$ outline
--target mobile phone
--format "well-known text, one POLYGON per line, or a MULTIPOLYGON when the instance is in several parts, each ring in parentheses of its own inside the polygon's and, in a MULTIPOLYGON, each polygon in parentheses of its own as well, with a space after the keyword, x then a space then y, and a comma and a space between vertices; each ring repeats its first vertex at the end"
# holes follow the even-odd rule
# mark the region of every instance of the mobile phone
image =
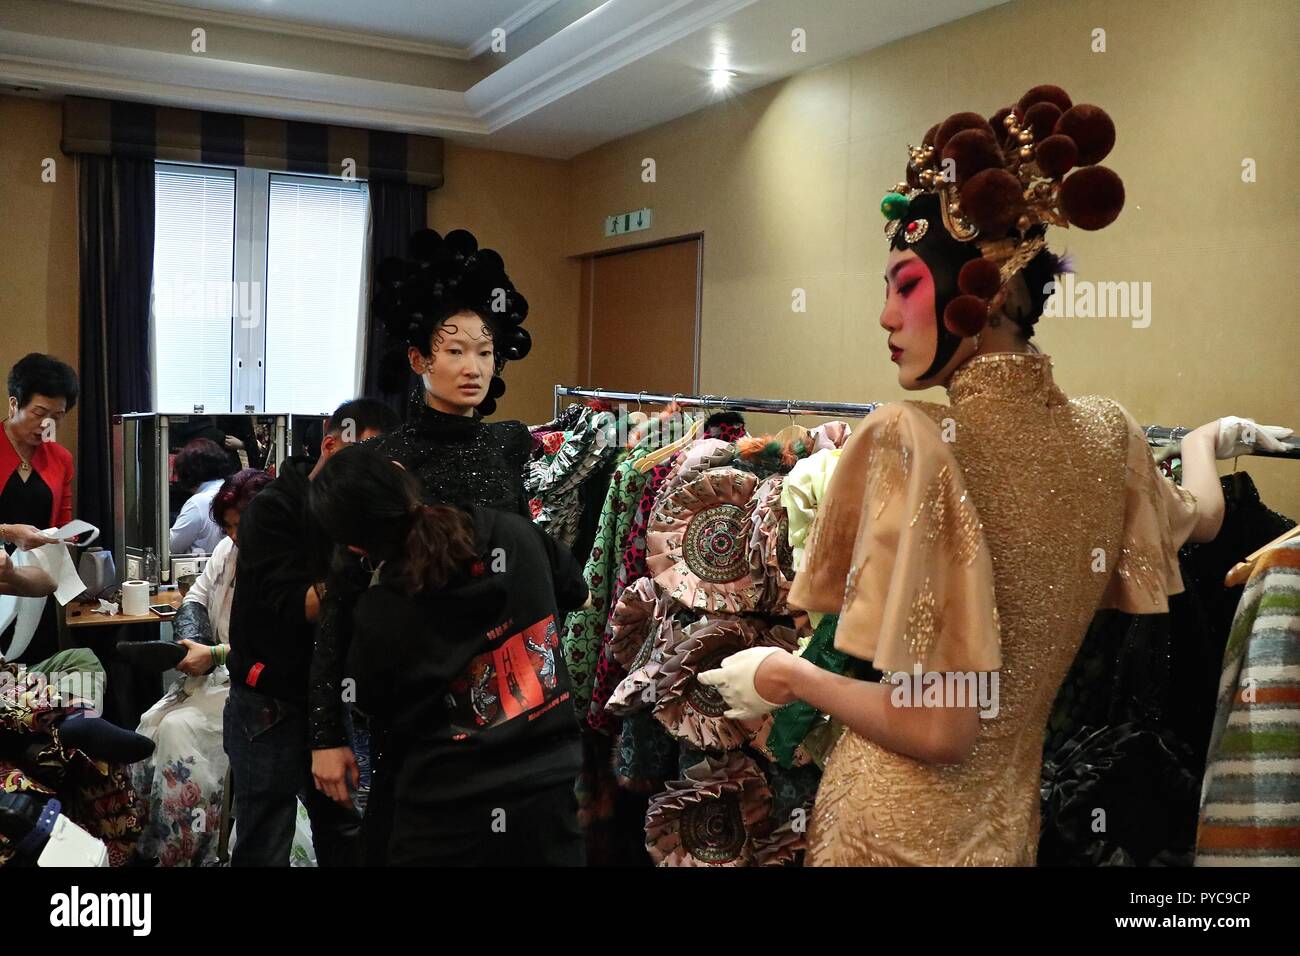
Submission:
POLYGON ((150 605, 148 610, 163 618, 171 618, 176 616, 176 608, 169 604, 163 604, 159 605, 150 605))

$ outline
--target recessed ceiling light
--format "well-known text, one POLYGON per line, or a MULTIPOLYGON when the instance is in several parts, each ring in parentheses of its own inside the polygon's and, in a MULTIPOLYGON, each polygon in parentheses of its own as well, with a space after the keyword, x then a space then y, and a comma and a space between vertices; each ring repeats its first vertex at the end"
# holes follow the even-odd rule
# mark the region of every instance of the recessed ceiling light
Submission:
POLYGON ((723 69, 714 69, 710 71, 710 80, 712 87, 715 91, 722 91, 729 87, 732 81, 737 75, 734 71, 723 69))

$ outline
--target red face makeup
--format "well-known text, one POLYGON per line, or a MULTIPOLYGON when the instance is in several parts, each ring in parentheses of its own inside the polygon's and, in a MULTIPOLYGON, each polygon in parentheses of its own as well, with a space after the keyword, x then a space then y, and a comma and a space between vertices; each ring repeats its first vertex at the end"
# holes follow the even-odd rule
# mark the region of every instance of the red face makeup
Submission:
POLYGON ((885 303, 880 318, 880 325, 889 333, 887 343, 891 358, 898 366, 899 384, 908 389, 920 389, 934 383, 921 384, 919 376, 928 369, 934 358, 936 341, 935 290, 931 272, 923 260, 910 250, 892 250, 887 261, 885 280, 885 303))

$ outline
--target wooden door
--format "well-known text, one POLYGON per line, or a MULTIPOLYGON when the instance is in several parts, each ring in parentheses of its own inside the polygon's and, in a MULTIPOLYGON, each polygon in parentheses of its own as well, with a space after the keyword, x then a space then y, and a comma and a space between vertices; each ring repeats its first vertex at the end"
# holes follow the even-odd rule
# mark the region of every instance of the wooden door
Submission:
POLYGON ((590 257, 583 261, 582 315, 579 375, 582 386, 617 391, 695 394, 698 386, 699 315, 702 242, 698 236, 662 244, 590 257))

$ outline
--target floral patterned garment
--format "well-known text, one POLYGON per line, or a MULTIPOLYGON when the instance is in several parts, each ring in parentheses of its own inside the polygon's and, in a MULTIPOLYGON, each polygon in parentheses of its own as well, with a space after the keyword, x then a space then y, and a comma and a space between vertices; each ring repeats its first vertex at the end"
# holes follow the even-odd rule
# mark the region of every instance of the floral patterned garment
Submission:
POLYGON ((588 718, 590 728, 606 734, 617 734, 619 721, 616 716, 607 712, 604 707, 618 685, 627 674, 609 652, 610 627, 617 598, 630 583, 645 575, 646 535, 649 518, 660 491, 675 466, 680 455, 675 456, 653 467, 649 473, 629 527, 621 563, 612 592, 613 598, 609 603, 609 614, 600 642, 593 682, 593 689, 588 718))
POLYGON ((584 576, 591 595, 591 606, 573 612, 566 618, 562 641, 565 660, 573 687, 575 707, 584 726, 592 697, 596 667, 610 615, 618 595, 615 589, 630 528, 648 478, 635 467, 641 458, 670 443, 689 427, 688 419, 675 417, 667 420, 650 419, 646 434, 636 446, 617 461, 601 513, 595 540, 584 570, 584 576))
POLYGON ((142 716, 138 732, 155 740, 155 755, 132 766, 132 783, 142 801, 144 827, 139 848, 140 857, 157 859, 160 866, 214 866, 216 861, 224 778, 228 764, 223 745, 222 715, 229 688, 229 675, 223 666, 207 676, 185 678, 176 682, 162 699, 142 716))
POLYGON ((586 714, 592 694, 598 652, 610 605, 611 590, 621 552, 619 545, 623 540, 647 476, 639 473, 634 464, 652 450, 648 445, 639 445, 623 457, 616 467, 603 505, 594 545, 584 570, 584 576, 591 595, 591 606, 571 612, 565 620, 562 644, 566 665, 572 682, 575 707, 580 717, 586 714))
MULTIPOLYGON (((106 844, 110 866, 122 866, 127 860, 140 833, 136 796, 122 767, 93 759, 81 750, 61 744, 58 719, 83 709, 80 701, 64 698, 35 675, 20 670, 19 666, 0 660, 0 671, 16 692, 0 708, 0 736, 16 738, 17 747, 5 747, 7 752, 27 750, 30 755, 21 760, 0 758, 0 793, 27 792, 60 799, 64 815, 106 844)), ((0 835, 0 867, 9 862, 13 851, 4 837, 0 835)))

